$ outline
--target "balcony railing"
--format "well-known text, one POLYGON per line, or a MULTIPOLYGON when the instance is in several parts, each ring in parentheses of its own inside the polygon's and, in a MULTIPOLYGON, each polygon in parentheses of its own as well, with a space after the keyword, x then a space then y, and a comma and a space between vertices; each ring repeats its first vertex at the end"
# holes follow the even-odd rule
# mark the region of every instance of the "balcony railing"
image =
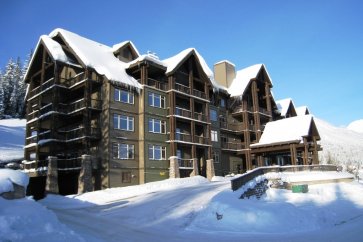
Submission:
POLYGON ((176 107, 175 110, 175 115, 181 116, 184 117, 190 118, 192 117, 191 112, 190 110, 189 112, 189 110, 178 107, 176 107))
POLYGON ((179 168, 182 169, 193 169, 193 159, 182 159, 178 158, 179 168))
POLYGON ((253 107, 250 106, 246 109, 241 106, 237 106, 233 111, 233 113, 249 112, 253 112, 253 107))
POLYGON ((222 149, 237 150, 239 150, 243 148, 243 143, 239 143, 227 142, 222 142, 221 145, 222 149))
POLYGON ((220 128, 234 131, 239 132, 244 130, 243 124, 244 125, 242 122, 234 123, 228 123, 224 121, 220 121, 220 128))
POLYGON ((176 132, 175 135, 175 140, 187 142, 192 142, 192 136, 189 134, 180 133, 176 132))
POLYGON ((204 144, 208 144, 209 143, 209 139, 210 138, 206 137, 195 135, 194 138, 194 143, 204 144))
POLYGON ((174 86, 175 90, 188 94, 190 94, 190 88, 181 84, 177 83, 176 82, 174 86))
POLYGON ((204 92, 194 89, 193 90, 193 95, 199 97, 203 99, 206 99, 206 94, 204 92))
POLYGON ((207 116, 202 113, 195 112, 194 115, 194 119, 205 122, 207 122, 207 116))
POLYGON ((168 83, 164 83, 151 78, 148 78, 147 83, 147 85, 155 88, 161 90, 165 91, 168 90, 168 83))

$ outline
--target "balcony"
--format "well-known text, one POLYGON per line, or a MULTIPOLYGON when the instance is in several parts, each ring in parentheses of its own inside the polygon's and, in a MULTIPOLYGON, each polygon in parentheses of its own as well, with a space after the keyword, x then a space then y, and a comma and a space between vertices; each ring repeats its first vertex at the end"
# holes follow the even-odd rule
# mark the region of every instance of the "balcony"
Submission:
POLYGON ((175 135, 175 140, 186 142, 192 142, 192 136, 190 134, 180 133, 176 132, 175 135))
POLYGON ((206 137, 195 135, 194 138, 194 143, 204 144, 208 144, 209 143, 209 139, 210 138, 206 137))
POLYGON ((203 99, 206 99, 206 94, 204 92, 194 89, 193 90, 193 95, 203 99))
POLYGON ((151 78, 148 78, 147 83, 147 85, 163 91, 169 90, 168 89, 168 83, 164 83, 151 78))
POLYGON ((235 150, 241 150, 243 147, 243 143, 225 142, 221 142, 221 147, 222 149, 235 150))
POLYGON ((189 111, 189 110, 178 107, 176 107, 175 110, 175 115, 176 115, 188 118, 192 118, 191 111, 189 111))
POLYGON ((190 88, 181 84, 177 83, 176 82, 174 86, 175 90, 176 90, 186 94, 190 95, 190 88))
POLYGON ((207 116, 205 114, 196 112, 194 114, 194 119, 199 121, 206 122, 207 122, 207 116))
POLYGON ((248 106, 247 109, 246 109, 241 106, 237 106, 232 112, 234 114, 245 112, 253 112, 253 108, 252 106, 248 106))
POLYGON ((193 169, 193 159, 182 159, 178 158, 179 168, 180 169, 193 169))
POLYGON ((244 124, 242 122, 228 123, 224 121, 220 121, 220 128, 223 129, 230 130, 236 132, 242 132, 244 129, 244 124))

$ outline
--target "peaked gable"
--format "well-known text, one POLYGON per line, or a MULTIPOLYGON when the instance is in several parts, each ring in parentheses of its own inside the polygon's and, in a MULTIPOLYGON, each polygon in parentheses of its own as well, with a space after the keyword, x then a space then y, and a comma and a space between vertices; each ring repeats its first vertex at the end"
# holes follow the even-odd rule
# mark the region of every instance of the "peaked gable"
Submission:
POLYGON ((125 41, 118 44, 113 45, 112 49, 115 56, 120 60, 125 62, 129 62, 134 60, 138 58, 140 55, 134 44, 130 41, 125 41))
POLYGON ((264 64, 257 64, 240 70, 236 72, 236 76, 227 90, 231 97, 242 97, 247 89, 251 81, 252 80, 258 78, 262 71, 264 71, 267 77, 267 81, 272 85, 272 82, 270 77, 264 64))
POLYGON ((67 46, 74 54, 79 60, 82 66, 86 68, 90 68, 94 69, 98 73, 105 76, 110 81, 127 86, 133 88, 140 89, 141 87, 137 80, 130 76, 126 73, 127 63, 121 61, 114 56, 113 49, 107 46, 65 30, 63 29, 56 29, 49 35, 51 38, 60 37, 67 46))
POLYGON ((171 57, 167 59, 162 60, 162 61, 167 67, 166 73, 164 74, 168 75, 173 74, 187 59, 191 56, 195 56, 195 58, 202 70, 202 74, 204 74, 207 79, 209 79, 214 90, 224 89, 214 80, 214 76, 213 73, 209 67, 208 66, 203 57, 199 54, 197 50, 193 48, 189 48, 182 51, 176 55, 171 57))

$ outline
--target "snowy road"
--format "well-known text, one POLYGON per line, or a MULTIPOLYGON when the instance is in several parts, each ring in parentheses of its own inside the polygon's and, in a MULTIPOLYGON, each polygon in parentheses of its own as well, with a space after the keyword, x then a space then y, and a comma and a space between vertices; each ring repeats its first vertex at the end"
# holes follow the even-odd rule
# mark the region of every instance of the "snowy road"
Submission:
POLYGON ((287 190, 275 189, 269 189, 262 199, 239 200, 239 191, 232 193, 229 181, 215 182, 210 183, 199 177, 176 180, 169 180, 137 186, 111 189, 67 197, 57 196, 50 196, 40 202, 58 215, 59 220, 87 241, 193 241, 262 241, 269 242, 292 241, 296 242, 311 241, 362 241, 360 234, 360 229, 363 225, 363 185, 355 182, 347 183, 317 185, 309 186, 309 194, 297 194, 287 190), (223 220, 217 220, 215 212, 223 214, 223 220))
POLYGON ((189 233, 185 230, 193 219, 196 213, 205 207, 214 196, 223 190, 230 189, 230 182, 221 182, 195 187, 186 187, 149 193, 138 196, 134 196, 129 198, 125 198, 102 205, 88 205, 83 208, 76 207, 75 209, 51 207, 48 203, 48 207, 53 210, 61 221, 88 241, 150 241, 150 237, 160 241, 184 241, 188 238, 193 239, 195 233, 189 233))

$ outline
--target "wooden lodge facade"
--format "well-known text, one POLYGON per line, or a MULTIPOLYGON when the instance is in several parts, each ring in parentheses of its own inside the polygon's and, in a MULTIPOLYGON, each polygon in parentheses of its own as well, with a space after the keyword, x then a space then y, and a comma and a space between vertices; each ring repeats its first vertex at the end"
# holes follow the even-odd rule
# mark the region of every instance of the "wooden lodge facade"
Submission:
POLYGON ((154 55, 140 55, 132 42, 128 41, 109 47, 62 29, 56 29, 48 36, 41 36, 24 81, 29 84, 26 98, 27 124, 23 166, 31 177, 45 177, 51 160, 58 178, 59 194, 79 193, 79 179, 81 170, 86 160, 91 163, 92 190, 139 184, 174 177, 183 177, 200 174, 207 177, 247 171, 257 166, 280 164, 318 164, 317 152, 321 149, 317 142, 320 138, 313 119, 306 110, 304 115, 298 116, 291 101, 287 115, 282 115, 280 106, 271 93, 272 83, 264 64, 252 66, 236 72, 233 64, 225 60, 214 65, 214 74, 208 67, 201 55, 194 49, 187 49, 168 59, 160 60, 154 55), (278 123, 289 119, 287 127, 302 123, 303 128, 298 132, 282 128, 278 123), (276 130, 281 133, 294 133, 294 136, 279 140, 276 130))

